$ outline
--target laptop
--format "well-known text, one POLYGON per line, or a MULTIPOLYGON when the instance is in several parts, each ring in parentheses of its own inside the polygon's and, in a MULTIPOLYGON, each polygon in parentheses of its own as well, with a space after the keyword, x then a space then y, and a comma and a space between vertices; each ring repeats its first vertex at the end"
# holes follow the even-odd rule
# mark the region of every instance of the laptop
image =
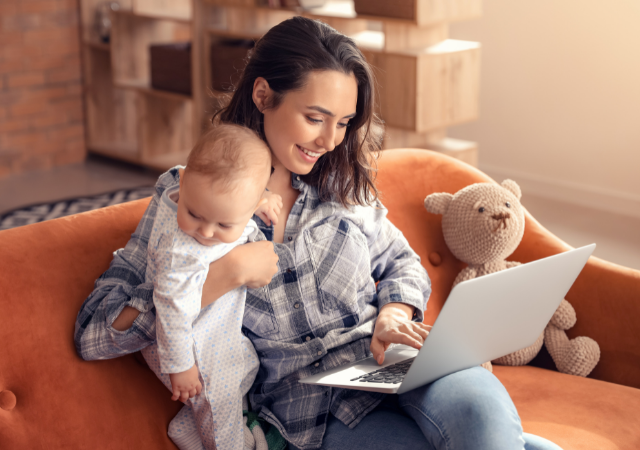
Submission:
POLYGON ((301 379, 302 383, 386 393, 404 393, 432 382, 446 375, 482 364, 531 345, 536 341, 587 262, 595 248, 595 243, 580 248, 460 283, 453 288, 420 351, 404 345, 393 345, 385 354, 385 362, 381 366, 371 357, 301 379))

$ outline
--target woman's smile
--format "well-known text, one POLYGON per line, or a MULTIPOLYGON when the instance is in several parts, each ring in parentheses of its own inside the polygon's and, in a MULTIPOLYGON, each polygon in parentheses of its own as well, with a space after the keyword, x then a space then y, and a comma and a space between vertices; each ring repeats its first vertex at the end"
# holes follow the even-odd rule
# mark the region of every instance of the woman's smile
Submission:
POLYGON ((300 153, 302 158, 306 161, 311 163, 315 163, 323 153, 324 152, 315 152, 308 149, 297 144, 296 145, 296 146, 300 153))

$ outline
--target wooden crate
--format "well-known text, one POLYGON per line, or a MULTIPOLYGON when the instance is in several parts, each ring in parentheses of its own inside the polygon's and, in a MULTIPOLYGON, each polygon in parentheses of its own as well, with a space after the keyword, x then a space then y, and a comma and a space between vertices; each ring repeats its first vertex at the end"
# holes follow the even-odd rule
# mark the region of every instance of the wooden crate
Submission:
POLYGON ((186 43, 164 44, 150 45, 151 88, 180 93, 190 96, 192 95, 192 71, 191 48, 191 41, 186 43))
POLYGON ((135 15, 146 15, 150 17, 164 17, 174 19, 190 20, 192 16, 192 2, 189 0, 134 0, 132 10, 135 15))
POLYGON ((391 1, 385 0, 354 0, 354 6, 357 14, 395 18, 395 19, 416 20, 417 6, 418 0, 395 0, 391 1))
POLYGON ((248 53, 254 46, 254 41, 245 39, 220 39, 211 41, 210 50, 211 82, 210 86, 215 91, 230 91, 236 85, 245 66, 248 53))
POLYGON ((441 43, 424 49, 406 51, 388 52, 364 51, 365 56, 374 69, 378 85, 383 86, 379 91, 380 102, 379 111, 387 125, 417 133, 423 133, 474 120, 478 117, 479 91, 480 47, 478 43, 465 41, 446 40, 441 43))
POLYGON ((412 22, 420 26, 428 26, 441 23, 472 19, 480 17, 482 13, 482 0, 358 0, 354 0, 355 11, 358 15, 401 20, 412 22))

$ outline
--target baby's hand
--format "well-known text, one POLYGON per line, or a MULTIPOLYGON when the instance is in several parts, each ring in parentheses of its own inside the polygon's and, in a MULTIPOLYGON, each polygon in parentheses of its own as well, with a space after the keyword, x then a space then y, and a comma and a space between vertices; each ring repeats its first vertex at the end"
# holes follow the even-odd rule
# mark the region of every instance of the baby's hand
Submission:
POLYGON ((281 196, 272 192, 265 190, 262 196, 262 204, 258 208, 255 213, 257 215, 261 218, 266 225, 277 225, 278 221, 278 216, 283 205, 281 196))
POLYGON ((199 379, 199 373, 196 364, 189 369, 181 373, 169 374, 172 388, 172 400, 179 400, 185 403, 188 399, 200 394, 202 389, 202 386, 199 379))

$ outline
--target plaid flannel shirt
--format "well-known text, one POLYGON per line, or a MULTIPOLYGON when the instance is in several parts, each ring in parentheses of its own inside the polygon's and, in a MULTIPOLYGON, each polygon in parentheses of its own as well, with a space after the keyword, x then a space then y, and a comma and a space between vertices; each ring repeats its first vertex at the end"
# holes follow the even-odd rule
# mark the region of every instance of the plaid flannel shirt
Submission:
MULTIPOLYGON (((283 244, 273 243, 279 257, 278 272, 267 287, 247 291, 243 330, 252 342, 260 358, 260 370, 249 395, 253 410, 278 428, 286 440, 303 449, 320 448, 329 412, 349 427, 353 427, 384 398, 384 394, 300 384, 298 379, 367 357, 376 318, 380 307, 392 302, 400 302, 416 307, 414 320, 421 321, 431 289, 426 271, 400 231, 386 218, 387 210, 381 206, 344 208, 337 203, 320 201, 316 190, 292 174, 292 186, 300 192, 287 220, 283 244)), ((157 191, 136 230, 125 248, 117 251, 109 269, 96 281, 94 290, 84 303, 77 317, 75 333, 76 348, 82 358, 89 360, 112 358, 137 351, 155 340, 155 310, 153 306, 153 285, 144 282, 148 242, 159 199, 165 189, 179 181, 178 168, 174 168, 161 176, 156 186, 157 191), (116 331, 111 325, 125 306, 130 306, 142 312, 128 331, 116 331)), ((272 239, 274 229, 253 216, 260 229, 250 240, 272 239)))

